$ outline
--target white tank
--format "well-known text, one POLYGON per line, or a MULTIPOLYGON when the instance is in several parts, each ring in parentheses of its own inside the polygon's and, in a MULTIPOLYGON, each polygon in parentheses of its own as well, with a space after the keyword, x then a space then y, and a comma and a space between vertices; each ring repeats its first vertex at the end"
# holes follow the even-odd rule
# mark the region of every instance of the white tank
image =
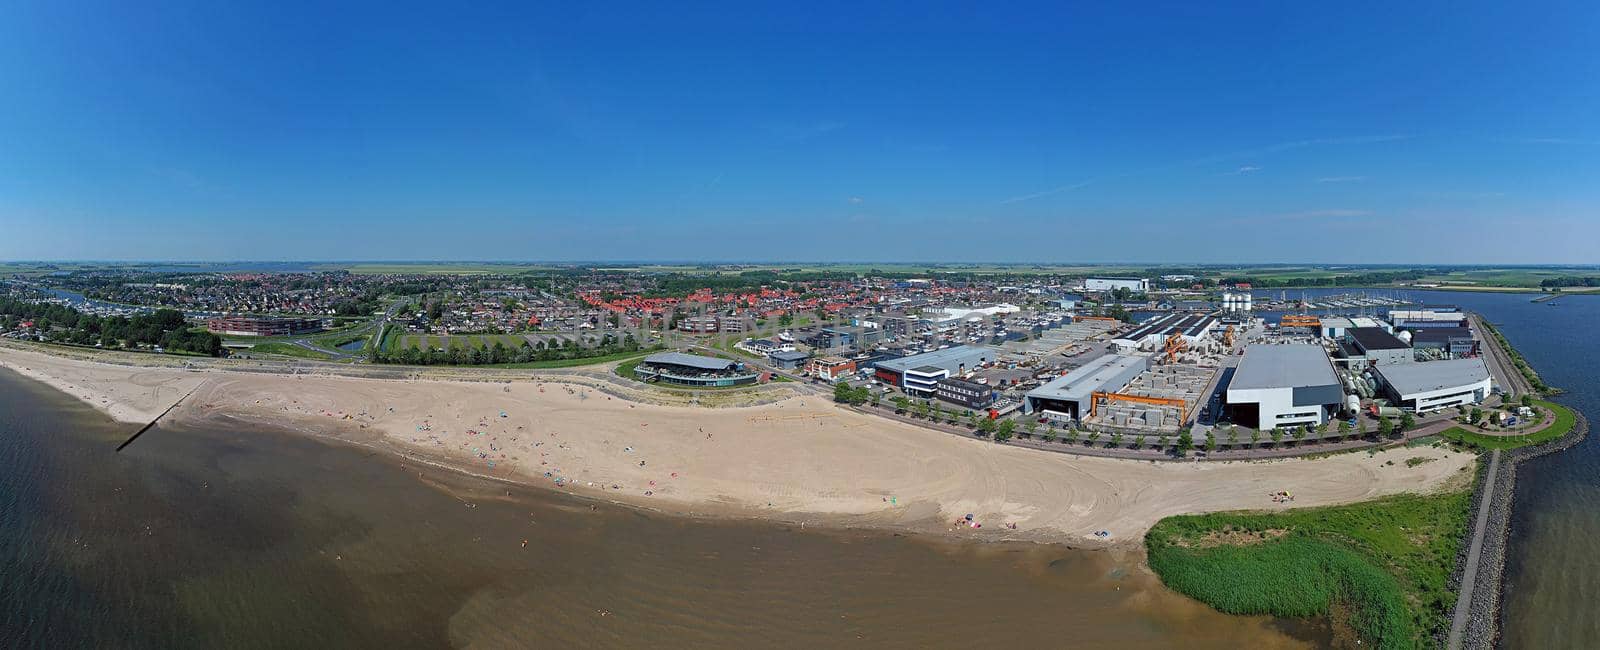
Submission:
POLYGON ((1353 395, 1347 395, 1345 401, 1345 407, 1349 413, 1358 413, 1360 409, 1360 400, 1357 396, 1352 394, 1353 395))
POLYGON ((1399 339, 1409 345, 1412 341, 1413 337, 1411 331, 1401 331, 1398 335, 1399 339))

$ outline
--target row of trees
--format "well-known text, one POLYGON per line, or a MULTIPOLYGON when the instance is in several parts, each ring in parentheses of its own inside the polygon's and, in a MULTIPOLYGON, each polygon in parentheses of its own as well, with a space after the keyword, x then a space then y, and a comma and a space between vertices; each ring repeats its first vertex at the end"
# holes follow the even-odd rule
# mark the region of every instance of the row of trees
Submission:
POLYGON ((1580 287, 1600 287, 1600 277, 1590 276, 1577 277, 1573 276, 1564 276, 1545 279, 1539 285, 1543 288, 1580 287))
POLYGON ((1220 283, 1225 284, 1249 283, 1254 288, 1330 287, 1380 285, 1418 280, 1439 270, 1433 269, 1418 269, 1414 270, 1384 271, 1373 271, 1361 273, 1342 273, 1319 277, 1273 277, 1233 276, 1221 278, 1220 283))
POLYGON ((12 298, 0 298, 0 330, 15 330, 21 323, 31 321, 34 329, 47 341, 79 345, 134 349, 158 346, 168 351, 193 353, 215 356, 222 355, 221 339, 216 335, 205 331, 191 331, 182 313, 169 308, 130 317, 118 316, 102 317, 82 312, 67 306, 45 303, 35 303, 12 298))
POLYGON ((637 340, 630 334, 625 334, 620 338, 606 333, 599 346, 583 347, 565 339, 561 344, 543 342, 531 343, 524 341, 520 346, 508 346, 499 340, 490 346, 470 346, 452 345, 447 349, 433 348, 424 351, 414 344, 397 351, 385 351, 382 345, 368 347, 368 359, 375 363, 415 365, 486 365, 595 358, 641 350, 637 340))

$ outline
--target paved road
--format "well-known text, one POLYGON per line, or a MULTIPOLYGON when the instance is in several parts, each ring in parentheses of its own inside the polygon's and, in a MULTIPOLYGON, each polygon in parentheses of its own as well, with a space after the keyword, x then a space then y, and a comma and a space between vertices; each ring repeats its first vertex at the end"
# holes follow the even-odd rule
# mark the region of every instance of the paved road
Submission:
POLYGON ((1502 390, 1514 395, 1518 395, 1533 392, 1526 379, 1511 361, 1509 356, 1494 337, 1489 334, 1484 327, 1480 316, 1472 313, 1469 317, 1469 325, 1472 329, 1475 337, 1482 342, 1485 358, 1495 382, 1502 390))
MULTIPOLYGON (((381 317, 374 318, 344 332, 348 335, 363 334, 370 332, 367 345, 373 345, 378 342, 374 340, 381 331, 381 325, 388 324, 400 306, 408 302, 409 298, 402 298, 392 303, 381 317)), ((353 353, 335 348, 326 348, 313 344, 310 337, 290 340, 291 344, 314 352, 331 355, 335 360, 343 360, 363 358, 366 348, 362 348, 360 352, 353 353)))
POLYGON ((1470 617, 1472 601, 1481 554, 1483 539, 1489 515, 1500 457, 1500 450, 1494 450, 1491 454, 1490 463, 1482 497, 1474 526, 1474 533, 1471 540, 1452 621, 1447 641, 1447 648, 1455 649, 1463 647, 1463 636, 1470 617))

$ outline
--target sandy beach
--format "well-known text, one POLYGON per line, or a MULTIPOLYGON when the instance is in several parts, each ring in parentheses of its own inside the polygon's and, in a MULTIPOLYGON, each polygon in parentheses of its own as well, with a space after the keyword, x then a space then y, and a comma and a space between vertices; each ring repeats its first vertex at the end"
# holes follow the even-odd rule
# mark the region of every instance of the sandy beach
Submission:
POLYGON ((671 512, 902 529, 985 539, 1018 539, 1092 546, 1137 544, 1152 523, 1174 514, 1227 510, 1284 508, 1267 496, 1278 489, 1292 491, 1299 507, 1351 502, 1401 492, 1425 492, 1467 477, 1473 456, 1430 448, 1346 454, 1321 459, 1215 463, 1142 462, 1042 452, 953 436, 842 409, 821 398, 794 398, 763 406, 717 409, 635 403, 584 386, 552 381, 499 383, 371 379, 107 365, 8 347, 0 349, 0 365, 54 386, 125 422, 144 423, 193 390, 193 396, 169 417, 194 423, 232 418, 388 448, 414 461, 446 465, 483 475, 671 512), (983 528, 953 527, 952 522, 970 512, 983 528), (1405 459, 1419 456, 1437 460, 1406 467, 1405 459))

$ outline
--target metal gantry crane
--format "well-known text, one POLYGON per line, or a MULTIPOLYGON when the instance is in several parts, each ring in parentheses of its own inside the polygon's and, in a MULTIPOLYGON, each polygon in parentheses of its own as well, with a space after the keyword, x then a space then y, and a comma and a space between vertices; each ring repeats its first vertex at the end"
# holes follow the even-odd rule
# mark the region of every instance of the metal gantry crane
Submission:
POLYGON ((1091 408, 1090 417, 1097 416, 1099 401, 1119 401, 1175 407, 1179 411, 1180 417, 1187 418, 1187 403, 1183 399, 1154 397, 1139 395, 1095 391, 1091 393, 1091 408))
POLYGON ((1187 350, 1187 342, 1181 332, 1173 332, 1165 341, 1164 347, 1166 356, 1166 363, 1171 364, 1175 362, 1177 354, 1187 350))
POLYGON ((1296 327, 1301 327, 1315 329, 1320 328, 1320 318, 1316 316, 1304 314, 1285 314, 1280 321, 1280 326, 1285 328, 1296 327))

